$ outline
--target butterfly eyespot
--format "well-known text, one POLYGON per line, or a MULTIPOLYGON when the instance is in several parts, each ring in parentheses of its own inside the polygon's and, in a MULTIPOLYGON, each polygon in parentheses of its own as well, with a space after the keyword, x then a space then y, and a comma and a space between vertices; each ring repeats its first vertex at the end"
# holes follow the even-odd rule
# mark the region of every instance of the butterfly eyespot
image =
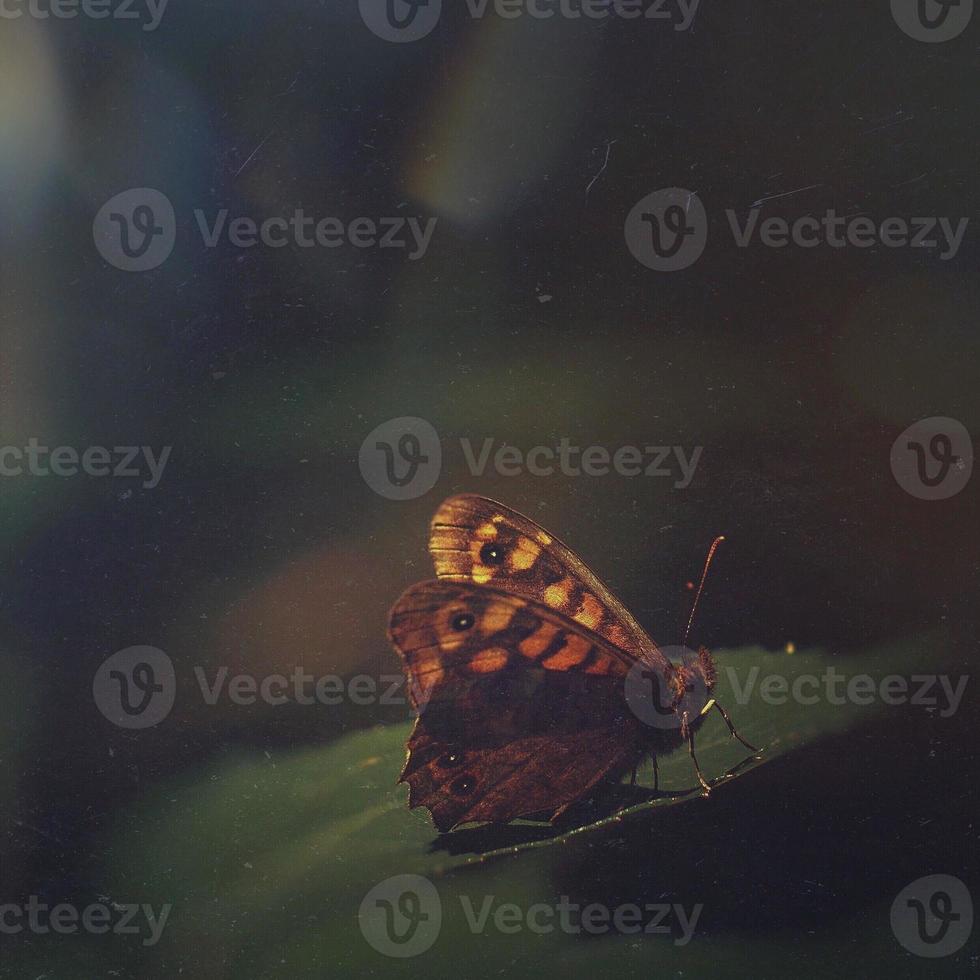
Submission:
POLYGON ((457 796, 465 796, 472 792, 476 784, 474 777, 470 774, 464 774, 455 778, 449 785, 450 792, 457 796))
POLYGON ((465 612, 454 614, 450 622, 451 627, 454 631, 461 632, 471 629, 475 623, 475 618, 471 613, 465 612))
POLYGON ((444 755, 439 759, 437 765, 441 768, 445 769, 455 767, 459 765, 464 761, 464 757, 463 753, 452 752, 444 755))
POLYGON ((480 554, 480 560, 482 564, 489 566, 499 566, 505 561, 506 553, 504 549, 496 544, 487 542, 481 549, 480 554))

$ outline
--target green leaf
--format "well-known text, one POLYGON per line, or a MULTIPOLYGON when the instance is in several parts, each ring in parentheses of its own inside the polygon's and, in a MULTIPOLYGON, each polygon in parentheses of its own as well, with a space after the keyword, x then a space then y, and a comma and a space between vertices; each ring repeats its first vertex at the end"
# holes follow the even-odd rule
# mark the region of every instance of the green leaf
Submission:
MULTIPOLYGON (((605 975, 674 977, 781 976, 794 969, 800 935, 774 928, 752 937, 733 929, 696 934, 687 945, 658 934, 592 936, 558 930, 539 935, 524 924, 513 934, 500 930, 493 915, 503 903, 515 903, 524 912, 537 902, 554 908, 564 894, 582 903, 589 897, 608 906, 681 901, 688 914, 698 905, 754 901, 754 895, 732 895, 725 854, 712 849, 711 833, 778 803, 776 761, 821 739, 866 725, 892 709, 877 696, 872 704, 832 703, 824 693, 811 705, 789 696, 781 705, 759 695, 766 675, 782 677, 788 687, 804 675, 825 676, 831 668, 848 676, 909 675, 944 647, 935 636, 842 660, 820 650, 792 655, 749 649, 718 654, 718 699, 726 705, 742 735, 764 749, 755 759, 731 739, 721 717, 709 716, 697 736, 701 768, 715 783, 710 799, 700 798, 688 755, 682 749, 659 761, 661 794, 601 820, 565 829, 519 822, 503 828, 464 829, 439 838, 424 810, 408 811, 405 787, 396 785, 409 724, 363 730, 325 747, 222 759, 150 796, 121 822, 109 851, 113 860, 105 890, 116 900, 174 906, 161 942, 154 948, 133 947, 141 978, 199 977, 456 976, 468 978, 537 971, 568 978, 605 975), (442 907, 441 929, 432 947, 416 959, 391 958, 375 949, 362 934, 358 916, 364 896, 381 881, 403 874, 422 875, 434 884, 442 907), (475 934, 465 912, 489 908, 488 924, 475 934), (688 870, 696 871, 697 891, 687 891, 688 870), (749 699, 735 697, 755 675, 749 699)), ((842 919, 833 929, 806 936, 810 976, 836 976, 836 956, 844 944, 860 943, 867 959, 895 963, 894 976, 936 976, 935 964, 914 961, 894 942, 886 904, 842 919)))

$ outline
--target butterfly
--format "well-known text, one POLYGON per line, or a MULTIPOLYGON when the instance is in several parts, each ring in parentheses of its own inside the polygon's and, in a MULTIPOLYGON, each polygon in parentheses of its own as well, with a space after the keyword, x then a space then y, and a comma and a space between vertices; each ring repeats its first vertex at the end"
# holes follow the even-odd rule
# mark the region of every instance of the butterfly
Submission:
POLYGON ((410 702, 417 715, 399 782, 409 784, 409 808, 426 807, 440 833, 470 822, 504 823, 519 817, 557 817, 605 782, 619 781, 645 757, 661 755, 687 743, 704 796, 711 790, 696 760, 693 735, 710 709, 718 708, 732 735, 753 752, 758 751, 738 735, 727 712, 710 696, 717 677, 711 654, 704 648, 669 660, 615 596, 567 546, 530 519, 489 498, 466 494, 450 497, 440 505, 431 523, 429 548, 438 578, 411 586, 397 601, 390 615, 388 637, 403 661, 410 702))

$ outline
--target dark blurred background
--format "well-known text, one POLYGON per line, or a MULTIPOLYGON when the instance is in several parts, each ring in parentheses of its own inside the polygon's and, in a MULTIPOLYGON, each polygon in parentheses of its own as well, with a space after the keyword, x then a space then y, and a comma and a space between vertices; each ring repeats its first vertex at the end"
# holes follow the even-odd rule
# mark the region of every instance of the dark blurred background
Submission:
MULTIPOLYGON (((3 446, 173 446, 161 484, 149 490, 137 478, 0 478, 0 620, 3 898, 90 896, 105 858, 95 842, 147 790, 219 753, 319 744, 406 710, 203 706, 194 693, 193 664, 263 675, 301 664, 312 674, 393 674, 399 666, 384 637, 386 610, 404 587, 432 574, 424 543, 431 513, 443 497, 462 490, 494 496, 558 533, 607 581, 657 641, 678 643, 705 549, 716 534, 727 535, 708 587, 695 638, 713 647, 825 647, 840 656, 944 626, 954 638, 957 663, 973 661, 979 537, 976 483, 948 500, 917 500, 893 478, 888 458, 897 435, 922 417, 953 417, 975 435, 980 425, 977 229, 971 224, 954 259, 914 248, 736 248, 723 214, 766 198, 761 215, 945 216, 975 220, 977 23, 951 41, 925 44, 902 33, 884 4, 705 1, 687 31, 659 21, 472 20, 463 4, 444 10, 435 30, 417 43, 388 43, 366 29, 354 2, 174 2, 153 32, 127 20, 0 20, 0 417, 3 446), (194 210, 238 216, 437 216, 430 249, 415 262, 402 249, 203 246, 194 210), (517 444, 704 447, 690 487, 662 478, 470 475, 458 440, 517 444), (137 643, 164 649, 181 679, 174 714, 149 732, 115 729, 92 703, 92 676, 108 655, 137 643), (695 191, 709 213, 708 247, 693 267, 668 274, 645 269, 626 249, 622 223, 640 197, 672 185, 695 191), (442 437, 443 469, 432 491, 402 503, 373 493, 357 468, 361 440, 382 421, 405 415, 427 419, 442 437), (93 243, 94 216, 117 193, 146 186, 167 195, 177 216, 172 255, 152 271, 122 272, 93 243)), ((975 707, 950 740, 949 780, 976 785, 975 707)), ((975 812, 975 790, 956 805, 975 812)))

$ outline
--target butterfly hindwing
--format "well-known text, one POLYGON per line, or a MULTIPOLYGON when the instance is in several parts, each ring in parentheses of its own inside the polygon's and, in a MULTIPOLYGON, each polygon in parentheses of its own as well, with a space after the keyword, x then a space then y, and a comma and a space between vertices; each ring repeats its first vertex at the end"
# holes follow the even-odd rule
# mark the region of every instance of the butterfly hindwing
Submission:
POLYGON ((390 617, 389 636, 404 660, 413 702, 419 713, 402 779, 410 785, 410 806, 428 806, 439 830, 472 820, 503 821, 542 810, 554 812, 584 795, 593 785, 636 756, 640 730, 625 701, 622 684, 634 659, 601 637, 554 610, 520 596, 489 587, 462 584, 443 580, 414 585, 398 601, 390 617))
POLYGON ((439 579, 492 586, 530 599, 556 610, 601 636, 610 643, 637 656, 662 661, 662 654, 634 618, 574 552, 536 523, 501 504, 481 496, 464 494, 448 498, 441 504, 431 524, 429 547, 439 579))
POLYGON ((437 830, 444 833, 462 822, 503 822, 540 813, 553 817, 581 798, 599 782, 633 765, 640 751, 619 728, 583 730, 558 740, 548 736, 527 736, 496 744, 479 743, 460 749, 456 743, 429 732, 420 717, 408 745, 410 756, 400 780, 410 784, 409 805, 428 807, 437 830))

